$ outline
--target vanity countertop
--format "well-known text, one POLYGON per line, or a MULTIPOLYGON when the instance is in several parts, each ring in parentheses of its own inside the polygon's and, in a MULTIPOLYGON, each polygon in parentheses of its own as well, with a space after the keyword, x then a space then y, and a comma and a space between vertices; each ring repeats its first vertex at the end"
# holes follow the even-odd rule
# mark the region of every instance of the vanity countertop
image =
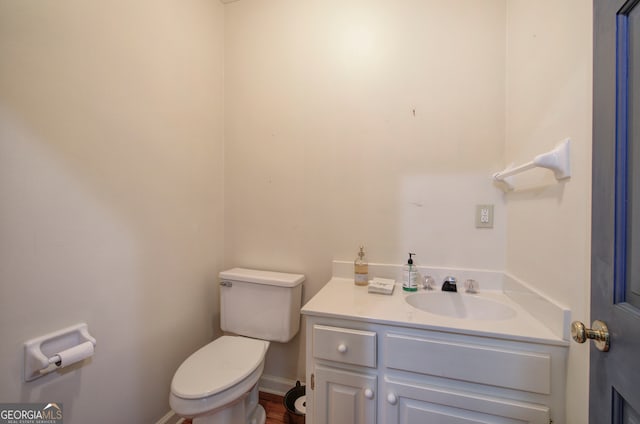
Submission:
MULTIPOLYGON (((398 282, 392 295, 386 295, 369 293, 367 286, 356 286, 352 279, 334 277, 309 301, 302 308, 302 315, 347 319, 364 322, 479 336, 563 346, 567 346, 568 342, 560 338, 517 303, 513 301, 500 290, 480 290, 477 296, 492 299, 508 305, 516 311, 513 317, 501 320, 479 320, 452 318, 433 314, 414 308, 405 301, 405 297, 414 293, 404 292, 398 282)), ((466 294, 451 293, 452 296, 461 295, 470 296, 466 294)), ((424 293, 425 289, 418 291, 424 293)))

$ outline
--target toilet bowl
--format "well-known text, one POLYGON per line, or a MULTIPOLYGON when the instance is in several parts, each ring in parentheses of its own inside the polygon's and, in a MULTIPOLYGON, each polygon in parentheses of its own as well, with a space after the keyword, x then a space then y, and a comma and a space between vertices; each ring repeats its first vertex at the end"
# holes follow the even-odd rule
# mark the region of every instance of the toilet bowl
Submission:
MULTIPOLYGON (((256 399, 252 399, 251 390, 257 391, 257 384, 264 367, 264 358, 270 342, 238 336, 223 336, 196 351, 184 361, 175 374, 171 385, 170 404, 174 412, 181 416, 194 419, 194 424, 213 422, 206 418, 228 407, 236 408, 230 415, 242 416, 242 421, 237 419, 229 422, 250 422, 255 408, 259 406, 256 399)), ((222 422, 219 416, 215 423, 222 422)))
POLYGON ((299 312, 301 300, 301 286, 304 276, 297 274, 288 274, 235 268, 221 273, 221 328, 234 334, 222 336, 196 351, 183 362, 175 373, 171 384, 170 407, 179 416, 192 419, 193 424, 265 424, 266 412, 258 402, 258 383, 264 368, 265 356, 271 341, 285 342, 290 340, 299 330, 299 312))

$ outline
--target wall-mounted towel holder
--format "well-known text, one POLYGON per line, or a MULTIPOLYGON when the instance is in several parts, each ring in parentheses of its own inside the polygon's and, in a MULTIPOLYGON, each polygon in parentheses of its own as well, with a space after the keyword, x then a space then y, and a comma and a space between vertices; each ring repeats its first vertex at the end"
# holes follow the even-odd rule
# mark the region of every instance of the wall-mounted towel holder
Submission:
POLYGON ((538 155, 531 161, 516 167, 510 167, 500 172, 495 173, 493 176, 494 181, 501 182, 507 190, 511 190, 515 187, 509 177, 518 174, 527 170, 539 167, 553 170, 556 180, 562 180, 571 177, 570 166, 570 139, 567 138, 562 141, 551 151, 538 155))
POLYGON ((96 343, 96 339, 89 334, 87 324, 82 323, 35 338, 24 343, 24 359, 25 363, 24 374, 25 381, 30 381, 43 376, 57 369, 66 367, 89 357, 93 355, 96 343))

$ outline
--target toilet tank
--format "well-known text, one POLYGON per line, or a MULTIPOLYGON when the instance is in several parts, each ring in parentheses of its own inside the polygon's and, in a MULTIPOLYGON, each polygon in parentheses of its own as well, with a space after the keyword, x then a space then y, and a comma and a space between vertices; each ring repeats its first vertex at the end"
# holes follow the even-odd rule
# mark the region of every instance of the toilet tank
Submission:
POLYGON ((234 268, 219 273, 220 283, 221 326, 223 331, 254 338, 271 341, 282 342, 288 342, 297 334, 300 324, 300 315, 303 275, 238 268, 234 268))

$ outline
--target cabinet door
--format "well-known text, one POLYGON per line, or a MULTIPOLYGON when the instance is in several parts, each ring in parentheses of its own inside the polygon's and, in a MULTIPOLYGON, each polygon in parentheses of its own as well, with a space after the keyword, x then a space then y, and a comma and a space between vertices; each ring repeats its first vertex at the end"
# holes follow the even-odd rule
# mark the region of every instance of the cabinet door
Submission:
POLYGON ((496 397, 477 393, 466 392, 436 386, 424 385, 413 382, 401 382, 386 378, 381 392, 384 404, 383 410, 386 424, 434 423, 443 424, 476 424, 480 423, 503 424, 549 424, 549 410, 546 406, 496 397))
POLYGON ((316 366, 315 373, 315 379, 316 385, 314 401, 314 424, 376 424, 376 389, 377 377, 375 376, 320 366, 316 366))

